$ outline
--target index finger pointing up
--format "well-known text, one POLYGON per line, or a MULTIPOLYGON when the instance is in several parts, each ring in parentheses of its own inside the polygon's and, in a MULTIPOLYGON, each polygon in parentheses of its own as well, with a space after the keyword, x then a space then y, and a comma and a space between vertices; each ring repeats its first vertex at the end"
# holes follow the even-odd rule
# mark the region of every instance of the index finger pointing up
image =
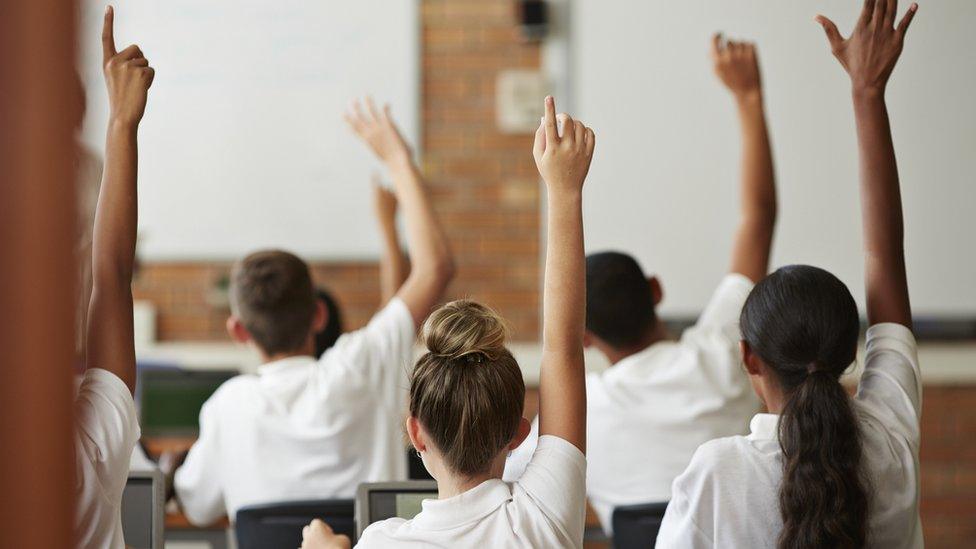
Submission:
POLYGON ((114 34, 114 10, 110 4, 105 10, 102 34, 103 63, 106 63, 117 53, 115 45, 114 34))
POLYGON ((554 102, 553 96, 547 96, 545 100, 545 124, 547 143, 556 143, 559 141, 554 102))

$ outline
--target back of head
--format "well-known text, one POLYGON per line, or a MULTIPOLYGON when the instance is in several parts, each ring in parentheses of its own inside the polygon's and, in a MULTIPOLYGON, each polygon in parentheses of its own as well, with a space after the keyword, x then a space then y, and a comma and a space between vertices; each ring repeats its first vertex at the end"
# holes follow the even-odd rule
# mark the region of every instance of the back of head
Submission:
POLYGON ((329 291, 323 288, 319 288, 316 292, 317 299, 321 300, 325 304, 327 322, 325 328, 316 334, 315 339, 315 356, 319 357, 327 350, 333 346, 344 331, 342 314, 337 301, 329 291))
POLYGON ((309 337, 315 309, 315 298, 309 270, 305 262, 293 254, 278 250, 268 250, 250 254, 235 265, 231 274, 230 295, 232 312, 249 332, 253 341, 268 355, 298 351, 306 343, 309 337))
POLYGON ((655 321, 654 298, 648 281, 636 260, 629 255, 617 252, 602 252, 586 256, 586 328, 608 344, 619 349, 626 349, 639 344, 655 321))
POLYGON ((840 383, 840 376, 855 361, 859 331, 859 319, 856 305, 847 287, 828 271, 808 266, 788 266, 778 270, 756 285, 745 303, 740 320, 743 339, 772 372, 782 389, 786 399, 780 422, 779 438, 783 453, 783 477, 779 497, 784 526, 779 541, 779 548, 818 547, 863 547, 867 532, 867 492, 861 470, 862 456, 858 423, 849 397, 840 383))
POLYGON ((421 336, 429 351, 418 362, 411 377, 409 406, 411 415, 419 420, 453 472, 468 477, 487 472, 493 460, 510 442, 516 433, 523 413, 525 389, 521 371, 515 359, 505 347, 506 330, 502 320, 490 309, 473 301, 460 300, 446 304, 431 315, 426 322, 421 336))

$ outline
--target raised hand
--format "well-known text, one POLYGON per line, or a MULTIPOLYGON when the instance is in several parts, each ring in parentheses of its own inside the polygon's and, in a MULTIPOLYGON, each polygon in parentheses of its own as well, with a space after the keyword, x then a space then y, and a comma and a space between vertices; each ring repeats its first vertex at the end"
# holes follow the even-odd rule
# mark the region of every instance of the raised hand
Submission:
POLYGON ((905 35, 918 8, 914 2, 895 28, 895 21, 898 9, 896 0, 865 0, 861 14, 850 37, 844 40, 833 21, 819 14, 815 20, 823 26, 834 55, 840 62, 850 76, 854 89, 860 91, 883 92, 896 63, 902 51, 905 35))
POLYGON ((721 34, 717 33, 713 37, 711 49, 711 56, 715 73, 725 86, 738 98, 752 95, 759 96, 761 92, 761 80, 757 53, 755 45, 750 42, 724 41, 721 34))
POLYGON ((300 549, 350 549, 351 545, 350 539, 344 535, 337 535, 326 523, 319 519, 314 519, 311 523, 303 528, 303 539, 300 549))
POLYGON ((143 116, 146 106, 148 91, 154 79, 155 72, 137 45, 130 45, 120 52, 116 50, 114 35, 114 10, 112 6, 108 6, 105 12, 102 33, 103 67, 110 105, 110 116, 113 121, 128 124, 137 124, 143 116))
POLYGON ((392 119, 389 106, 385 105, 381 112, 377 109, 371 98, 367 97, 365 101, 366 106, 365 111, 359 101, 354 101, 344 116, 345 120, 355 132, 370 148, 379 159, 385 163, 389 163, 404 160, 410 161, 411 151, 392 119))
POLYGON ((561 114, 557 117, 553 98, 550 96, 545 98, 545 118, 536 133, 533 151, 536 164, 539 171, 550 190, 573 191, 580 192, 590 166, 595 145, 595 136, 593 131, 581 122, 573 120, 569 115, 561 114), (557 128, 557 122, 563 131, 561 137, 557 128))

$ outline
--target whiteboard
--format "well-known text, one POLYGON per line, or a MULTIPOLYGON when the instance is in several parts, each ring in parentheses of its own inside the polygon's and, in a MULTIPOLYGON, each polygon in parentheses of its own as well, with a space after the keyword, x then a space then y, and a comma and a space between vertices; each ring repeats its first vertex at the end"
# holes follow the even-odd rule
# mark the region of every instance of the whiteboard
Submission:
MULTIPOLYGON (((740 139, 738 122, 731 97, 713 75, 707 53, 711 34, 717 30, 758 42, 778 181, 780 211, 772 266, 803 262, 827 268, 847 283, 863 308, 863 281, 856 145, 848 77, 830 53, 821 27, 812 21, 818 10, 833 19, 846 37, 860 11, 860 2, 833 0, 814 3, 773 0, 681 1, 571 0, 569 34, 571 99, 574 113, 596 130, 598 146, 585 190, 586 251, 617 249, 635 254, 647 271, 661 276, 665 292, 662 313, 678 316, 698 313, 729 265, 732 236, 738 217, 740 139)), ((976 20, 976 3, 969 0, 921 2, 887 95, 900 171, 905 212, 908 271, 913 306, 918 315, 952 316, 976 313, 976 57, 972 49, 971 21, 976 20)))
MULTIPOLYGON (((372 93, 378 102, 388 102, 408 141, 419 143, 419 38, 418 9, 416 0, 314 0, 114 0, 118 49, 137 42, 157 71, 139 136, 140 254, 145 260, 200 259, 233 259, 258 248, 281 247, 309 258, 350 259, 379 256, 379 238, 372 215, 370 173, 381 168, 345 125, 341 115, 352 99, 372 93)), ((89 95, 83 141, 97 151, 103 151, 108 107, 101 71, 100 33, 105 0, 82 0, 80 18, 80 72, 89 95)))

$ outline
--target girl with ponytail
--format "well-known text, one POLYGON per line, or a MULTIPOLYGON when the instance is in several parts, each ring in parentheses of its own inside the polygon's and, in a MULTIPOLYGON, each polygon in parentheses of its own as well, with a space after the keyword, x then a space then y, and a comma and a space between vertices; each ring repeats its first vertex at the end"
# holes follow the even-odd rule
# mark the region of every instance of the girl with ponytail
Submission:
POLYGON ((657 547, 842 548, 914 548, 924 546, 918 511, 918 462, 921 385, 904 264, 902 214, 898 176, 884 96, 887 81, 902 50, 904 36, 918 6, 913 3, 896 27, 897 0, 867 0, 852 35, 845 40, 831 21, 819 15, 833 52, 850 76, 861 161, 861 184, 868 324, 864 369, 855 398, 850 398, 839 380, 855 361, 859 331, 858 309, 846 285, 826 271, 810 266, 785 266, 754 286, 740 316, 742 359, 754 388, 770 413, 754 416, 749 436, 712 440, 699 448, 685 472, 675 480, 669 505, 657 542, 657 547))

